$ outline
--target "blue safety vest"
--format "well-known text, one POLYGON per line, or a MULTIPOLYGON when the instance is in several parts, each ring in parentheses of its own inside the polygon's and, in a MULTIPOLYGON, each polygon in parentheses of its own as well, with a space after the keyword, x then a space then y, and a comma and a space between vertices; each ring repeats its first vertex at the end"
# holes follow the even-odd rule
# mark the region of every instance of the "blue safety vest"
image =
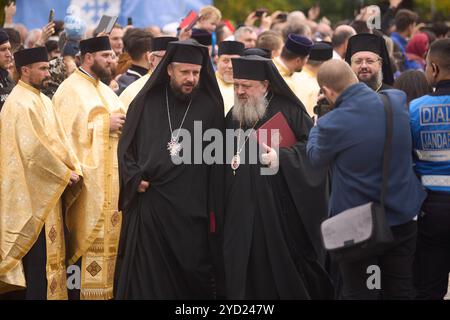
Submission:
POLYGON ((414 153, 415 170, 425 187, 431 191, 446 192, 450 192, 450 80, 443 81, 438 84, 435 92, 412 101, 410 105, 410 114, 414 153))

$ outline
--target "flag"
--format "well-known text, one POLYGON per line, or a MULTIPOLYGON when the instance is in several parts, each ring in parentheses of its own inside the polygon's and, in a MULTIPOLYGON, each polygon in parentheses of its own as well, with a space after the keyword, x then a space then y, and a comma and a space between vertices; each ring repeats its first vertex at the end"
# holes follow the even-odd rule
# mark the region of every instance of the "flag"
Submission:
POLYGON ((118 22, 123 25, 127 25, 127 18, 132 17, 134 27, 147 27, 153 25, 161 27, 170 23, 179 22, 190 10, 194 10, 198 11, 201 7, 212 3, 212 0, 171 0, 167 1, 157 0, 38 0, 21 0, 17 2, 17 12, 13 22, 24 24, 29 30, 37 28, 42 28, 48 21, 49 11, 55 8, 55 20, 63 20, 66 15, 67 8, 72 5, 78 6, 80 12, 80 16, 86 23, 88 27, 95 27, 100 20, 101 16, 105 14, 119 17, 118 22))

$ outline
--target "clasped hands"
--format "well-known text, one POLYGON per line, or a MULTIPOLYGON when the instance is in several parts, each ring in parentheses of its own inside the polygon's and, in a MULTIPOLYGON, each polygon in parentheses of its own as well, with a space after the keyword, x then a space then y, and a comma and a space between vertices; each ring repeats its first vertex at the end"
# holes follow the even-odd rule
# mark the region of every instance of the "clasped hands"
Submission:
MULTIPOLYGON (((265 151, 266 152, 261 155, 261 163, 271 169, 274 169, 279 167, 279 162, 278 155, 275 149, 274 149, 263 143, 262 145, 265 151)), ((139 193, 145 193, 150 186, 150 182, 143 180, 142 179, 137 189, 138 194, 139 193)))
POLYGON ((71 174, 69 182, 69 186, 71 186, 78 183, 81 179, 81 177, 75 172, 71 172, 71 174))

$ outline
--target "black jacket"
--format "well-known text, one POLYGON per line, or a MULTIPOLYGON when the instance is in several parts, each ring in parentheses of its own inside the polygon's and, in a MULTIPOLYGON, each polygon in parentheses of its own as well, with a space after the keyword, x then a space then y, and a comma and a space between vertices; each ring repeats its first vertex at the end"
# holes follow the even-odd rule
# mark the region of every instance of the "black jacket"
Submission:
POLYGON ((13 88, 14 88, 15 84, 12 79, 11 79, 7 70, 0 68, 0 111, 8 97, 13 88))
POLYGON ((124 74, 118 79, 119 89, 117 92, 118 96, 119 95, 130 85, 137 80, 148 73, 148 70, 139 66, 135 65, 133 65, 127 70, 128 71, 124 74))

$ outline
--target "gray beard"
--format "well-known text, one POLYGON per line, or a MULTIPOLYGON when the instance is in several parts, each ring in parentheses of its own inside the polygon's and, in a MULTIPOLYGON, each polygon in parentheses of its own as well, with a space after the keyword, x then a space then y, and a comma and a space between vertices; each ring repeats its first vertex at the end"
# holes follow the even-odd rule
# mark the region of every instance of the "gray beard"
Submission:
POLYGON ((255 97, 257 98, 249 98, 246 102, 241 102, 235 94, 235 103, 232 112, 233 118, 241 123, 245 127, 253 127, 257 121, 263 118, 265 114, 268 105, 268 101, 265 96, 255 97))
POLYGON ((379 88, 382 84, 383 78, 383 73, 381 69, 380 72, 377 74, 373 75, 369 80, 365 81, 360 81, 363 82, 368 86, 374 90, 378 90, 379 88))

